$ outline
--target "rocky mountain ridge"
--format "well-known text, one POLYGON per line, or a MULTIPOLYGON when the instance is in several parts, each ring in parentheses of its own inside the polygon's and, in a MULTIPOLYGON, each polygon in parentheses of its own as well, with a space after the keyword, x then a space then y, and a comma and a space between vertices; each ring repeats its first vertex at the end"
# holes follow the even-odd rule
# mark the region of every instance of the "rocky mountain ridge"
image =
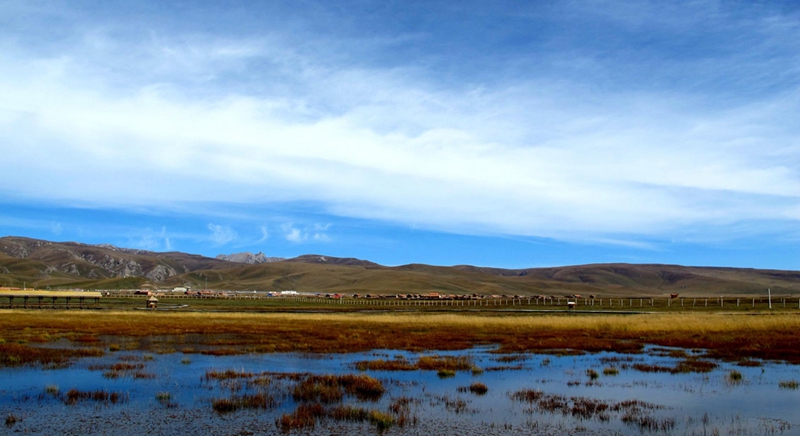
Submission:
POLYGON ((216 255, 216 259, 232 262, 248 264, 258 264, 283 261, 287 258, 279 257, 268 257, 261 252, 254 254, 250 252, 239 252, 241 253, 223 254, 216 255))

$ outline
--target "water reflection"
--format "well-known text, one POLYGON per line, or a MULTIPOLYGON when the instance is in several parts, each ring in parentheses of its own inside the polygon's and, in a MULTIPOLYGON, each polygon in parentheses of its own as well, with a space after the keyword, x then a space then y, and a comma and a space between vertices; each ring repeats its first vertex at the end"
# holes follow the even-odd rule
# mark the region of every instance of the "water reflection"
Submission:
POLYGON ((314 431, 351 434, 365 432, 393 434, 544 434, 572 433, 589 434, 793 434, 800 426, 797 417, 799 366, 767 362, 711 362, 701 357, 702 352, 649 347, 645 354, 497 355, 490 346, 462 351, 425 352, 387 351, 335 355, 257 354, 222 356, 177 353, 162 354, 122 351, 95 358, 84 358, 65 369, 7 368, 0 370, 0 411, 7 417, 5 431, 41 434, 121 434, 142 433, 267 434, 296 431, 307 432, 311 427, 281 426, 282 419, 301 418, 303 412, 313 417, 314 431), (370 385, 369 378, 377 380, 382 390, 370 385))

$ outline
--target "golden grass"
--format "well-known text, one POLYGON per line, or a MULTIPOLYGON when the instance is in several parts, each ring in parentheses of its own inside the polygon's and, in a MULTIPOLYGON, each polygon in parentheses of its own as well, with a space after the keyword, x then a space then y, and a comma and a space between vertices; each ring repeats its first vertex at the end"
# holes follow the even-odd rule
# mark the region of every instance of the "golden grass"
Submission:
POLYGON ((3 297, 12 296, 16 298, 21 298, 27 295, 32 298, 35 298, 39 296, 46 297, 54 297, 63 298, 67 297, 78 298, 80 297, 93 298, 102 296, 100 292, 90 291, 58 291, 36 290, 14 290, 2 289, 0 293, 3 297))
POLYGON ((715 313, 627 315, 531 315, 433 314, 425 313, 403 314, 334 313, 314 314, 291 314, 130 312, 26 311, 4 311, 0 321, 0 330, 5 341, 41 341, 64 337, 72 339, 89 336, 114 335, 125 337, 165 336, 179 338, 192 334, 205 338, 205 345, 240 349, 244 352, 347 352, 380 349, 432 350, 463 349, 479 344, 498 344, 502 353, 557 350, 610 351, 633 352, 641 350, 644 344, 710 349, 710 357, 735 359, 749 357, 800 362, 800 316, 785 313, 752 315, 715 313))

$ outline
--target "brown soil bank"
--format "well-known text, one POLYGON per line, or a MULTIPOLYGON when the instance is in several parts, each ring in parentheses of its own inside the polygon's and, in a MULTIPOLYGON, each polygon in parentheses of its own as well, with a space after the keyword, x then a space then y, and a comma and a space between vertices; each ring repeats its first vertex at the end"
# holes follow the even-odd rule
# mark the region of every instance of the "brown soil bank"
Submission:
MULTIPOLYGON (((227 354, 254 352, 288 352, 343 353, 375 349, 438 350, 465 349, 476 345, 497 344, 501 353, 537 352, 563 353, 608 351, 638 352, 647 344, 707 350, 708 357, 735 360, 758 358, 800 363, 800 316, 788 314, 677 314, 619 315, 533 315, 419 314, 288 314, 117 312, 112 313, 4 311, 0 317, 0 354, 12 358, 33 343, 42 343, 64 338, 77 342, 82 347, 138 349, 160 352, 227 354)), ((28 364, 22 355, 10 364, 28 364)))

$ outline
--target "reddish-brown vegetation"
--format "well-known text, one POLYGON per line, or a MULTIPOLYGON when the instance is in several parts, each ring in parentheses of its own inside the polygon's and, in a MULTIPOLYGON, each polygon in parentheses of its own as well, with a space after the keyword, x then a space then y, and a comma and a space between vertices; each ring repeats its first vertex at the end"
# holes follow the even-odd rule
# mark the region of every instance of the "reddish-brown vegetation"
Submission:
POLYGON ((301 352, 334 353, 364 351, 379 348, 417 351, 465 349, 479 344, 498 344, 500 353, 554 352, 562 353, 606 351, 640 352, 646 344, 688 349, 705 349, 707 357, 735 360, 743 358, 770 359, 800 363, 800 317, 787 314, 754 316, 750 315, 672 314, 629 316, 581 316, 416 314, 412 315, 322 314, 265 314, 171 313, 145 314, 130 312, 109 313, 65 312, 53 317, 52 313, 11 311, 0 317, 0 329, 7 343, 0 343, 0 365, 18 365, 32 363, 64 363, 72 356, 93 355, 102 351, 91 351, 40 349, 14 342, 36 338, 76 338, 90 334, 99 336, 112 335, 131 338, 124 346, 154 351, 190 348, 218 354, 249 352, 301 352), (189 335, 196 339, 190 344, 180 342, 189 335), (157 341, 135 339, 159 336, 157 341))

